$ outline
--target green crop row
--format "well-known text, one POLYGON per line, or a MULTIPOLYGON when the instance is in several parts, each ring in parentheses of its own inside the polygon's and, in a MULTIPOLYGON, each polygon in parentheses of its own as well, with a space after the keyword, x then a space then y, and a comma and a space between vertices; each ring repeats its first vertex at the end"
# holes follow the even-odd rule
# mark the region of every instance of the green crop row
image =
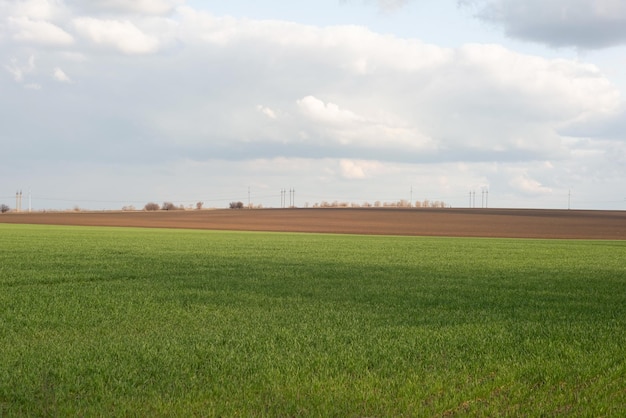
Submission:
POLYGON ((472 239, 397 237, 0 225, 0 416, 32 416, 426 416, 470 415, 487 416, 543 416, 550 415, 621 416, 626 414, 626 241, 593 241, 472 239))

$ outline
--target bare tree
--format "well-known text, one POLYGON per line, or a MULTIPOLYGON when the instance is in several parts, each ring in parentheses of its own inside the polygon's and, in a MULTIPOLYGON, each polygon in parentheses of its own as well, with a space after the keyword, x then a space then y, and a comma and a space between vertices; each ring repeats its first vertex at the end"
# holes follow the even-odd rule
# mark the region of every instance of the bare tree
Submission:
POLYGON ((148 202, 144 207, 144 210, 147 211, 154 211, 159 210, 160 206, 156 203, 152 202, 148 202))
POLYGON ((171 210, 175 210, 178 208, 173 204, 175 203, 169 202, 164 202, 162 206, 162 210, 171 211, 171 210))
POLYGON ((204 203, 200 201, 196 203, 196 209, 199 210, 203 209, 203 207, 204 203))
POLYGON ((5 213, 9 211, 10 210, 9 206, 5 204, 1 204, 0 207, 0 213, 5 213))

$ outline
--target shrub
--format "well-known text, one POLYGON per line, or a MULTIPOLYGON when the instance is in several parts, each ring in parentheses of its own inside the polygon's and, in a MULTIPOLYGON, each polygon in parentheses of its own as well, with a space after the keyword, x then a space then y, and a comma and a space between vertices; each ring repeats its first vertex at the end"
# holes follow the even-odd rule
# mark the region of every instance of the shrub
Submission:
POLYGON ((159 210, 160 206, 156 203, 152 202, 149 202, 144 206, 144 210, 149 211, 154 211, 159 210))
POLYGON ((229 204, 229 208, 232 209, 242 209, 244 206, 243 202, 239 201, 237 202, 232 202, 229 204))
POLYGON ((5 204, 1 204, 0 207, 0 213, 5 213, 9 211, 10 210, 9 206, 8 206, 5 204))
POLYGON ((170 211, 171 210, 175 210, 178 208, 173 204, 175 203, 169 202, 164 202, 162 206, 162 210, 170 211))

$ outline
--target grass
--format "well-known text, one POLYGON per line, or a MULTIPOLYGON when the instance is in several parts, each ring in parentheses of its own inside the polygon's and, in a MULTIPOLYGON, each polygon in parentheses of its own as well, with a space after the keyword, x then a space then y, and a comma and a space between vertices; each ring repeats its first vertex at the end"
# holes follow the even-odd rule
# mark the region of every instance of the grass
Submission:
POLYGON ((0 416, 147 416, 520 416, 572 415, 587 416, 624 416, 626 412, 626 241, 585 241, 379 237, 9 225, 0 224, 3 247, 0 257, 0 416))

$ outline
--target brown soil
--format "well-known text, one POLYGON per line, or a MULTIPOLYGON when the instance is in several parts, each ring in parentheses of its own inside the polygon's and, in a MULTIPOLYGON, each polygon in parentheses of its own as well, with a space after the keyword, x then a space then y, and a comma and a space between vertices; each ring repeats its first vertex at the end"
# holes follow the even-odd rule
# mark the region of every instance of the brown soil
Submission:
POLYGON ((166 211, 144 212, 63 212, 9 213, 0 215, 0 223, 41 224, 97 226, 176 228, 224 230, 337 233, 350 234, 430 236, 542 238, 588 239, 626 240, 626 211, 529 210, 521 209, 373 209, 287 209, 166 211))

